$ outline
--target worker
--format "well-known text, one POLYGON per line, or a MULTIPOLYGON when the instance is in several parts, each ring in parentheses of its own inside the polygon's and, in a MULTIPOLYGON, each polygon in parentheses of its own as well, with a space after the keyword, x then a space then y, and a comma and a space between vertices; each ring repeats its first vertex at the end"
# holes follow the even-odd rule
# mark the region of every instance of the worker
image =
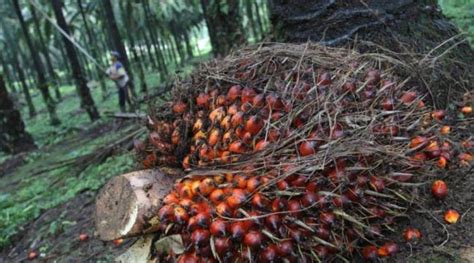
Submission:
POLYGON ((123 65, 120 61, 120 54, 115 51, 110 52, 111 58, 111 65, 106 72, 110 79, 111 79, 116 83, 118 90, 119 100, 119 104, 121 112, 126 112, 126 102, 132 110, 132 105, 131 100, 129 94, 129 78, 125 69, 123 65))

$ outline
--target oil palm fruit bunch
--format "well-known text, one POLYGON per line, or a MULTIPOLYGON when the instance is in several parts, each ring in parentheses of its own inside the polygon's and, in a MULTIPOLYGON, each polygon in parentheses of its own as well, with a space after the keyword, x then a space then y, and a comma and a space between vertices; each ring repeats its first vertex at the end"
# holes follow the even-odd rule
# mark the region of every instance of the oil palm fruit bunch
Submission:
MULTIPOLYGON (((408 183, 426 180, 425 176, 448 168, 469 167, 472 163, 473 142, 447 124, 456 122, 446 111, 430 109, 425 103, 426 98, 404 79, 398 78, 395 66, 380 58, 370 58, 342 49, 315 48, 306 52, 301 45, 288 50, 280 46, 243 51, 222 61, 210 63, 194 74, 192 78, 177 85, 172 102, 149 115, 149 137, 137 147, 145 168, 166 164, 181 165, 189 174, 176 184, 166 197, 157 215, 161 225, 160 236, 181 235, 185 253, 160 255, 161 260, 184 262, 298 262, 327 261, 357 255, 369 260, 390 256, 398 252, 398 245, 388 238, 397 219, 407 208, 409 198, 408 183)), ((464 114, 470 114, 468 101, 459 109, 464 114)))

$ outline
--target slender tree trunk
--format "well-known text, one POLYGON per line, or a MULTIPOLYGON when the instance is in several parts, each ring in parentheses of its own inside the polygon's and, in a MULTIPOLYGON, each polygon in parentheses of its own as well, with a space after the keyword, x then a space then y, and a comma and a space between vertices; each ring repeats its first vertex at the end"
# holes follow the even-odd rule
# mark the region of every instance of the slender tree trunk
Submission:
MULTIPOLYGON (((91 120, 94 121, 99 118, 99 114, 95 106, 94 101, 91 95, 85 78, 81 69, 79 60, 74 47, 72 43, 65 37, 63 37, 63 40, 66 50, 76 83, 76 88, 81 101, 81 107, 86 110, 91 120)), ((69 29, 65 19, 62 12, 62 4, 61 0, 52 0, 52 5, 55 16, 58 24, 65 33, 69 35, 69 29)))
POLYGON ((35 7, 30 4, 32 3, 29 3, 29 5, 33 21, 34 21, 34 27, 37 33, 41 51, 43 54, 45 58, 47 68, 49 76, 50 76, 50 80, 53 84, 56 100, 59 101, 61 100, 61 92, 60 94, 58 79, 57 75, 54 70, 50 57, 49 50, 46 45, 42 33, 40 29, 39 21, 37 17, 35 7))
POLYGON ((183 38, 185 43, 186 49, 186 50, 188 58, 192 58, 194 57, 193 50, 190 38, 189 37, 189 32, 186 32, 182 34, 182 40, 183 38))
POLYGON ((6 84, 8 83, 9 88, 11 89, 13 93, 17 93, 17 92, 14 81, 14 75, 10 70, 9 66, 4 59, 1 53, 0 54, 0 65, 2 66, 4 74, 5 74, 6 84))
POLYGON ((227 7, 224 11, 221 7, 223 1, 205 0, 201 0, 201 4, 205 18, 210 37, 214 55, 217 56, 222 56, 228 53, 233 48, 245 42, 245 38, 243 33, 243 29, 241 23, 241 18, 239 4, 239 0, 229 0, 225 1, 227 7))
POLYGON ((43 66, 40 59, 38 54, 35 49, 29 35, 28 29, 26 25, 23 17, 21 11, 18 0, 12 0, 15 11, 20 23, 23 33, 26 42, 31 54, 37 76, 38 81, 38 85, 49 114, 50 122, 52 125, 56 125, 61 124, 59 120, 56 113, 56 107, 55 103, 52 98, 49 91, 49 86, 47 81, 45 77, 43 66))
POLYGON ((110 0, 103 0, 102 2, 103 4, 108 26, 110 31, 112 40, 118 52, 121 54, 123 62, 129 76, 130 80, 130 85, 132 94, 135 98, 135 94, 133 82, 133 76, 127 53, 124 45, 116 22, 115 17, 112 6, 110 0))
MULTIPOLYGON (((253 36, 255 42, 256 41, 257 41, 259 37, 257 33, 257 29, 255 25, 253 12, 252 7, 252 0, 246 0, 245 0, 243 4, 244 4, 246 12, 246 15, 248 19, 250 31, 249 33, 253 36)), ((256 0, 253 0, 254 1, 256 0)))
POLYGON ((36 114, 36 110, 34 105, 29 91, 28 86, 25 79, 25 75, 19 62, 16 52, 12 55, 12 63, 18 76, 19 81, 20 81, 25 98, 25 100, 27 103, 29 115, 29 117, 34 117, 36 114))
POLYGON ((152 53, 151 49, 151 45, 149 39, 144 29, 142 32, 145 43, 146 48, 149 59, 150 62, 153 68, 157 68, 157 61, 156 63, 155 58, 152 53))
POLYGON ((154 54, 157 59, 157 62, 159 67, 159 71, 163 74, 166 70, 166 65, 162 56, 162 53, 159 46, 159 39, 158 35, 159 35, 156 28, 156 22, 149 5, 149 1, 147 0, 142 0, 142 5, 145 16, 145 21, 147 26, 147 30, 150 34, 151 40, 151 42, 154 48, 155 54, 154 54))
POLYGON ((260 33, 260 37, 261 39, 264 35, 265 31, 263 27, 263 25, 260 8, 260 1, 256 0, 252 2, 255 8, 256 20, 258 26, 258 30, 260 33))
MULTIPOLYGON (((84 27, 85 33, 86 31, 88 45, 90 46, 92 55, 96 58, 100 58, 99 53, 97 50, 98 44, 99 44, 95 39, 90 29, 84 9, 82 4, 82 0, 77 0, 77 4, 80 12, 84 27)), ((102 98, 105 99, 107 94, 107 89, 105 83, 103 79, 100 75, 102 70, 98 67, 100 66, 95 65, 95 69, 96 75, 100 85, 102 93, 102 98)))
MULTIPOLYGON (((131 31, 131 20, 130 16, 126 16, 125 19, 127 30, 126 29, 128 40, 129 38, 130 44, 130 49, 133 57, 138 68, 139 76, 140 78, 141 90, 145 95, 148 92, 145 77, 144 71, 141 60, 139 58, 136 49, 135 43, 135 39, 131 31)), ((131 10, 132 6, 130 1, 127 1, 126 11, 127 10, 131 10)), ((120 6, 123 7, 123 5, 120 6)))
POLYGON ((10 154, 35 149, 36 147, 30 134, 25 131, 25 126, 20 113, 14 106, 14 104, 10 98, 3 79, 3 75, 0 75, 0 151, 2 151, 10 154))

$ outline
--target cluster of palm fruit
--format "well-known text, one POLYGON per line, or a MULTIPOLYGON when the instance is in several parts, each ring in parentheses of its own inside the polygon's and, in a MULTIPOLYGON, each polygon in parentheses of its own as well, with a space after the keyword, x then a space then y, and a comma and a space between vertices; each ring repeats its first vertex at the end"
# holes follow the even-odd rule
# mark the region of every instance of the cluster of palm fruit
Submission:
POLYGON ((196 262, 307 262, 334 259, 341 256, 358 254, 367 259, 391 256, 398 250, 398 245, 385 237, 396 217, 402 215, 408 198, 403 190, 404 184, 423 172, 455 165, 468 166, 472 161, 472 141, 468 138, 460 145, 450 138, 450 127, 442 124, 446 114, 442 111, 431 112, 424 104, 422 96, 386 73, 354 64, 343 70, 314 69, 311 65, 304 70, 269 68, 269 64, 285 64, 284 57, 280 61, 270 60, 255 64, 245 60, 229 75, 242 83, 232 84, 222 80, 203 79, 193 82, 191 88, 177 92, 168 112, 161 117, 150 117, 150 135, 140 149, 145 167, 180 164, 191 173, 171 190, 158 214, 161 224, 161 236, 180 234, 186 251, 180 255, 169 254, 159 256, 163 261, 196 262))

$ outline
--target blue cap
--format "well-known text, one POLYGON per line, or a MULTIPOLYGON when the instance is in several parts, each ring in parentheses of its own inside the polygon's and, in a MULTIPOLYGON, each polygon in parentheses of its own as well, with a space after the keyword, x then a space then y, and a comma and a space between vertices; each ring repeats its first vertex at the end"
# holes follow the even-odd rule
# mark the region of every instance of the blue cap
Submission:
POLYGON ((120 53, 116 51, 112 51, 110 54, 118 59, 120 58, 120 53))

